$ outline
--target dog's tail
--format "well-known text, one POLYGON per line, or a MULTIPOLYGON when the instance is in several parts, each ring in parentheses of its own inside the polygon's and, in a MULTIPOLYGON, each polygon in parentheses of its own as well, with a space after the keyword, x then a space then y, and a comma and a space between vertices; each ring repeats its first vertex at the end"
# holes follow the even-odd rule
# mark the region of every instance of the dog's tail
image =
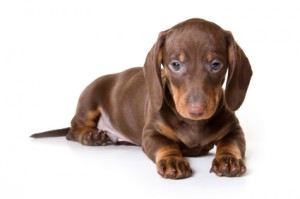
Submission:
POLYGON ((52 130, 44 132, 32 134, 30 137, 35 138, 40 138, 51 137, 55 137, 66 136, 68 133, 70 129, 70 127, 61 129, 53 130, 52 130))

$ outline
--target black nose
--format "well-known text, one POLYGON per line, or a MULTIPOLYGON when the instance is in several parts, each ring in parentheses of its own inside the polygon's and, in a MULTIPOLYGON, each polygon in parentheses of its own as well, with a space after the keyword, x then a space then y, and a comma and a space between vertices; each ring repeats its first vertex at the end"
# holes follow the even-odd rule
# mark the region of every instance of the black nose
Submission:
POLYGON ((206 110, 206 106, 203 104, 193 104, 189 107, 188 111, 189 115, 194 118, 200 117, 204 114, 206 110))

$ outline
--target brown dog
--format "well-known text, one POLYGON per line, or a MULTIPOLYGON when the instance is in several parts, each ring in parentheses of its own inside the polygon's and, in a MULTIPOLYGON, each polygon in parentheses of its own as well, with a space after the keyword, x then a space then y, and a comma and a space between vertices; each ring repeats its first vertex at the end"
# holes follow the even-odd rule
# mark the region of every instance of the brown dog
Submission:
POLYGON ((156 42, 148 54, 143 68, 133 68, 117 74, 108 75, 98 78, 87 87, 81 94, 75 116, 72 120, 70 128, 51 131, 32 135, 32 137, 66 136, 68 140, 73 140, 85 145, 101 145, 127 143, 140 145, 149 158, 156 163, 158 173, 166 178, 176 179, 189 177, 192 173, 189 164, 183 156, 198 156, 207 154, 216 144, 217 151, 210 170, 220 176, 239 176, 246 171, 244 160, 245 148, 244 134, 234 113, 242 104, 252 75, 250 63, 240 47, 236 43, 231 33, 224 30, 215 24, 201 19, 190 19, 160 33, 156 42), (221 89, 228 69, 228 74, 225 92, 221 89))

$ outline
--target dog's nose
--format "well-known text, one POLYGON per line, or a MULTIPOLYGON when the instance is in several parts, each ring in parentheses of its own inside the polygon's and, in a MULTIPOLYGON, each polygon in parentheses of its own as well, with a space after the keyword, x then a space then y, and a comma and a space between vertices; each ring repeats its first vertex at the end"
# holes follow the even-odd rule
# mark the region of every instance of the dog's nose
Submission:
POLYGON ((204 114, 206 110, 206 106, 203 104, 192 104, 189 109, 188 112, 191 117, 196 118, 200 117, 204 114))

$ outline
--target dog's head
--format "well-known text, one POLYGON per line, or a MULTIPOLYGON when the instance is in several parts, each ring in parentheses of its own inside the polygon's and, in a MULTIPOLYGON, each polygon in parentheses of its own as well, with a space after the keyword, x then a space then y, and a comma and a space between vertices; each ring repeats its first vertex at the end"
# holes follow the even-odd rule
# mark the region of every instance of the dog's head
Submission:
POLYGON ((225 94, 225 101, 230 110, 235 111, 240 107, 244 100, 246 93, 252 74, 251 66, 243 51, 235 41, 231 33, 224 30, 215 24, 201 19, 192 19, 181 23, 168 30, 161 32, 156 42, 148 54, 145 62, 144 69, 146 82, 149 92, 150 100, 153 107, 157 111, 161 108, 163 101, 163 90, 161 74, 162 68, 169 89, 172 95, 177 112, 184 118, 195 120, 208 119, 214 114, 218 106, 223 91, 222 88, 227 70, 228 72, 225 94))

